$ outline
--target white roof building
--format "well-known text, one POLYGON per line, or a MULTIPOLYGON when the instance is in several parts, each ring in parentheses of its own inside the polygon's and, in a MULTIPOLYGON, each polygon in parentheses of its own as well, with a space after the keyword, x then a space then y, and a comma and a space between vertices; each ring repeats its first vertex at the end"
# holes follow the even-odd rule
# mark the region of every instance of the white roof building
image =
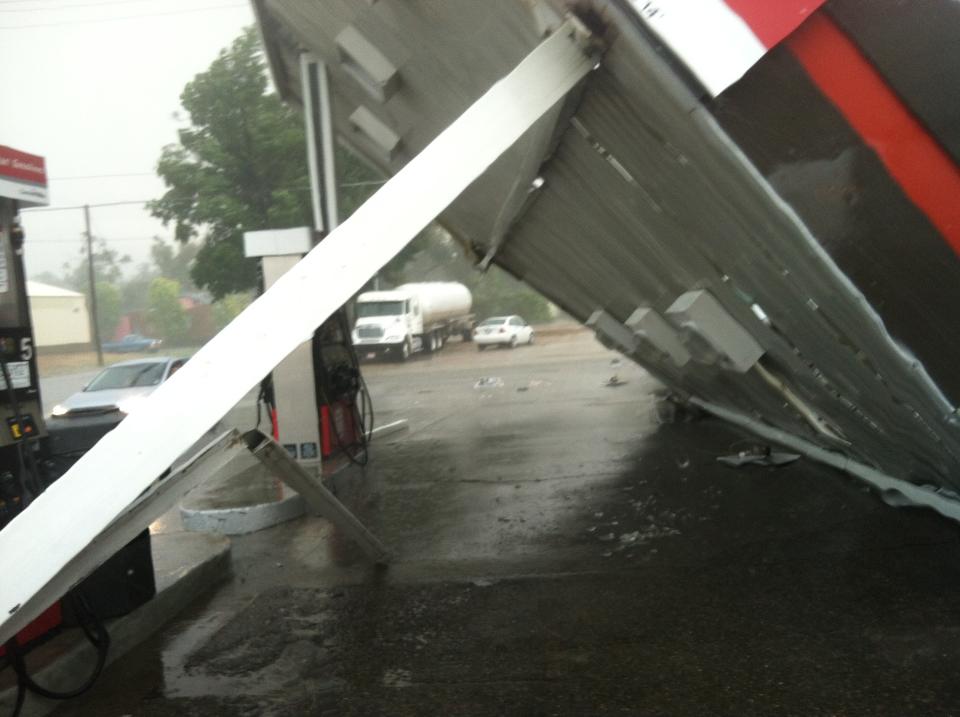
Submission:
POLYGON ((91 341, 89 315, 86 303, 86 297, 81 293, 39 282, 29 280, 26 282, 35 342, 39 348, 83 346, 89 345, 91 341))

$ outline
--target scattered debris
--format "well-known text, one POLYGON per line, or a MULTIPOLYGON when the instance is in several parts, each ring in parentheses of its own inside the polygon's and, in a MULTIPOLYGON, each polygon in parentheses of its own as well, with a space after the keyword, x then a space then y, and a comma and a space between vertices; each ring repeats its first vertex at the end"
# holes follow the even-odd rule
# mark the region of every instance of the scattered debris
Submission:
POLYGON ((628 382, 621 379, 615 374, 603 385, 606 387, 619 387, 627 384, 628 382))
POLYGON ((614 357, 616 358, 611 359, 610 364, 611 367, 620 367, 622 364, 622 360, 618 357, 614 357))
POLYGON ((489 587, 495 584, 496 581, 484 578, 480 578, 472 580, 472 584, 477 587, 489 587))
POLYGON ((602 518, 604 514, 602 511, 598 511, 593 514, 593 517, 598 518, 602 518))
POLYGON ((592 526, 588 528, 586 532, 591 533, 591 534, 597 531, 597 526, 592 526))
POLYGON ((788 465, 800 459, 801 455, 783 451, 774 451, 771 446, 759 446, 733 454, 717 457, 717 461, 732 467, 741 467, 745 465, 778 466, 788 465))
POLYGON ((613 532, 599 536, 599 540, 603 542, 609 542, 615 540, 615 536, 613 532))
POLYGON ((631 544, 636 542, 640 537, 640 531, 633 531, 635 532, 621 534, 619 538, 619 541, 624 544, 631 544))
POLYGON ((677 459, 676 463, 677 467, 681 469, 685 469, 689 467, 691 463, 689 457, 683 457, 678 459, 677 459))
POLYGON ((500 377, 482 377, 476 381, 474 387, 475 389, 496 388, 501 388, 505 385, 500 377))
POLYGON ((608 551, 606 552, 601 553, 601 556, 605 558, 608 558, 612 556, 612 552, 608 551))
POLYGON ((696 421, 703 417, 704 413, 700 408, 685 402, 683 398, 673 393, 657 392, 656 396, 658 400, 655 407, 657 422, 661 424, 686 423, 696 421))
POLYGON ((408 687, 412 685, 412 674, 409 670, 399 669, 391 669, 385 671, 382 678, 382 682, 384 686, 398 688, 408 687))

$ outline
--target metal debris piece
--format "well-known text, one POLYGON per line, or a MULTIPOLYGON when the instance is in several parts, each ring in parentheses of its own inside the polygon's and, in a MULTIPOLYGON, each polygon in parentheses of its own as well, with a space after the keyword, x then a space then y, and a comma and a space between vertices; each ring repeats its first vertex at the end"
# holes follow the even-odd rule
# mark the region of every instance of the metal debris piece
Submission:
POLYGON ((501 378, 497 377, 482 377, 476 381, 474 387, 475 389, 494 388, 501 388, 504 384, 501 378))
POLYGON ((777 467, 790 464, 798 460, 801 456, 800 454, 781 451, 774 451, 771 446, 757 446, 748 450, 729 455, 719 456, 716 460, 731 467, 741 467, 745 465, 756 465, 777 467))
POLYGON ((612 375, 604 385, 607 387, 619 387, 627 384, 628 382, 622 380, 616 375, 612 375))

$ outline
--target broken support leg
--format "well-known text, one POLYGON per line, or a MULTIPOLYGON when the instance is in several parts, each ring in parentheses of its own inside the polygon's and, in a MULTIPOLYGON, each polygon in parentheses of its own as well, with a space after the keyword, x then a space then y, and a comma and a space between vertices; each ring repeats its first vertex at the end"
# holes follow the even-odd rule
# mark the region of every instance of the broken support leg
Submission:
POLYGON ((274 476, 282 480, 299 493, 313 510, 327 519, 358 545, 371 560, 379 565, 389 563, 389 554, 378 538, 365 527, 363 523, 324 486, 319 476, 306 470, 288 454, 284 448, 258 430, 252 430, 243 435, 249 449, 274 476))

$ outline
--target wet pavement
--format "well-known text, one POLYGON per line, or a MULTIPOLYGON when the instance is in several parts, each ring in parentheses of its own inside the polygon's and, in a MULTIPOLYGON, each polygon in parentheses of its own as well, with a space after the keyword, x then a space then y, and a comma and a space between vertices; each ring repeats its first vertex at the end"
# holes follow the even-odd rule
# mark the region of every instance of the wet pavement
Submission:
POLYGON ((655 383, 640 370, 599 347, 587 333, 540 336, 535 347, 478 353, 470 346, 453 344, 442 354, 401 365, 371 364, 364 368, 382 422, 408 417, 411 431, 375 446, 372 465, 339 474, 334 486, 397 555, 388 570, 373 570, 325 521, 309 516, 233 540, 234 580, 107 671, 92 693, 60 708, 56 715, 672 715, 677 714, 928 715, 960 712, 960 692, 952 668, 960 656, 960 542, 956 526, 922 510, 891 510, 857 482, 804 460, 781 468, 722 466, 716 456, 751 448, 757 441, 713 419, 659 424, 655 383))

